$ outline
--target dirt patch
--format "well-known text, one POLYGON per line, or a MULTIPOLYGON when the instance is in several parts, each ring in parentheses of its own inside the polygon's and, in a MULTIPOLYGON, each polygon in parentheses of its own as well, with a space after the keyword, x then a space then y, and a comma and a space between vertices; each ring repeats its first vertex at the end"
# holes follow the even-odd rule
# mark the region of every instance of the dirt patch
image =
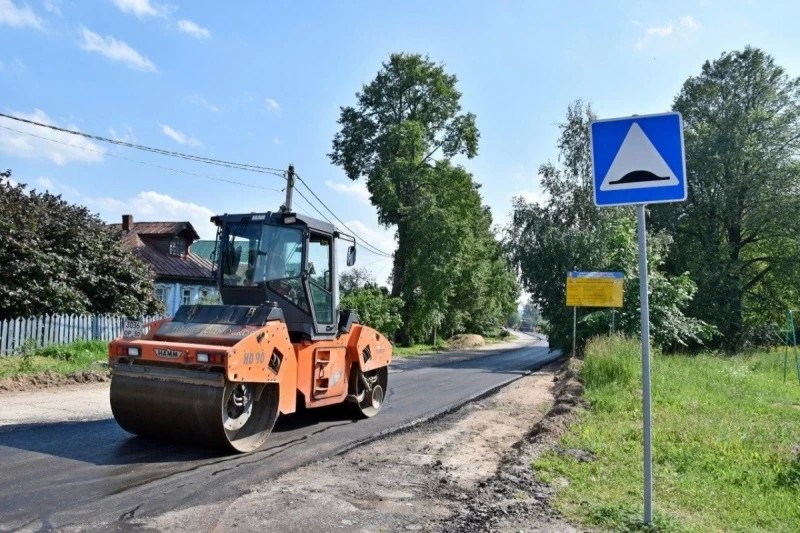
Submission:
POLYGON ((486 344, 485 340, 481 335, 473 334, 459 334, 448 339, 448 343, 451 348, 456 350, 474 348, 483 346, 486 344))
POLYGON ((580 384, 567 378, 559 363, 554 363, 534 374, 522 377, 491 396, 469 404, 452 413, 384 439, 353 449, 345 453, 293 471, 255 487, 248 494, 210 509, 187 509, 136 523, 159 531, 208 530, 266 530, 292 532, 321 531, 373 532, 378 531, 575 531, 547 506, 550 490, 535 480, 529 461, 557 438, 549 435, 550 430, 567 425, 569 406, 579 406, 580 384))
POLYGON ((21 375, 0 379, 0 393, 7 392, 18 392, 57 387, 83 383, 94 383, 110 381, 110 370, 106 369, 99 370, 86 370, 64 375, 50 371, 28 375, 21 375))
POLYGON ((595 460, 592 454, 583 450, 564 450, 557 447, 557 443, 586 404, 583 398, 583 387, 578 378, 581 361, 570 360, 553 378, 555 382, 553 389, 554 403, 547 415, 521 440, 515 444, 513 453, 508 454, 500 464, 495 474, 469 495, 456 518, 442 523, 442 531, 464 533, 492 531, 561 532, 579 531, 576 527, 564 520, 548 503, 553 493, 551 487, 537 480, 531 464, 547 450, 554 448, 587 461, 595 460))

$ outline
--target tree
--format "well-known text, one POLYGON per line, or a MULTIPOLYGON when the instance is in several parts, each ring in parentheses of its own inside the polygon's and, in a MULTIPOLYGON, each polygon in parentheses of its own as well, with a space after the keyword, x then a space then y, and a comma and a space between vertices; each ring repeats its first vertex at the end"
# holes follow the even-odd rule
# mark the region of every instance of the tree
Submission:
POLYGON ((8 318, 57 313, 118 313, 134 316, 164 311, 161 302, 156 298, 150 269, 123 247, 119 233, 111 229, 84 207, 69 204, 58 196, 26 190, 26 186, 0 182, 0 265, 0 318, 8 318))
POLYGON ((391 297, 379 288, 374 286, 358 288, 345 294, 341 299, 341 309, 354 309, 358 313, 361 323, 374 328, 391 339, 402 324, 402 319, 400 313, 402 306, 402 300, 391 297))
MULTIPOLYGON (((617 321, 618 329, 630 334, 638 333, 639 299, 638 295, 639 279, 637 256, 636 222, 631 208, 598 209, 593 202, 591 163, 588 125, 595 117, 590 107, 579 101, 568 107, 566 122, 562 124, 559 142, 559 165, 547 163, 540 167, 541 185, 547 198, 542 205, 515 198, 512 223, 506 228, 506 244, 511 251, 525 288, 547 322, 551 346, 567 349, 572 342, 572 309, 565 305, 566 273, 571 270, 622 271, 625 275, 624 306, 617 321)), ((659 269, 671 238, 662 232, 651 232, 648 236, 648 250, 651 268, 651 318, 655 343, 666 348, 674 348, 707 341, 714 332, 707 324, 684 315, 683 310, 692 297, 694 286, 687 275, 665 276, 659 269)), ((588 313, 583 310, 578 340, 586 340, 591 335, 608 331, 608 312, 588 313)))
POLYGON ((363 87, 357 95, 357 106, 342 107, 339 122, 341 128, 333 140, 333 149, 329 156, 333 163, 342 167, 351 180, 364 178, 381 223, 387 226, 396 225, 398 245, 394 258, 392 296, 403 296, 405 301, 404 316, 406 327, 410 325, 412 300, 409 296, 413 284, 406 278, 413 245, 410 239, 412 219, 409 214, 419 200, 421 183, 430 172, 435 160, 446 161, 457 155, 473 158, 477 153, 479 135, 473 113, 461 114, 460 93, 456 88, 456 77, 445 72, 443 67, 420 55, 399 53, 391 55, 373 81, 363 87))
POLYGON ((367 268, 359 268, 357 267, 339 274, 339 285, 341 294, 346 295, 367 287, 377 287, 374 277, 367 268))
POLYGON ((724 53, 716 60, 704 64, 699 75, 687 79, 675 101, 674 109, 683 113, 689 192, 688 202, 655 208, 654 227, 670 232, 674 239, 667 267, 673 273, 689 271, 698 286, 698 295, 690 306, 690 313, 718 326, 722 333, 725 347, 737 349, 767 322, 779 323, 787 307, 799 304, 800 270, 800 162, 800 78, 791 78, 764 51, 748 47, 741 51, 724 53))

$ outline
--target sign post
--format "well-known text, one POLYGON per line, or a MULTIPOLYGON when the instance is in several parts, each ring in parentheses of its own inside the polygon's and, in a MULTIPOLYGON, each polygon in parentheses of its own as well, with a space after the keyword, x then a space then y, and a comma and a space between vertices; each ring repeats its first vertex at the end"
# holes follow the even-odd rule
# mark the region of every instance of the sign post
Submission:
POLYGON ((599 207, 637 205, 639 259, 642 359, 644 482, 643 492, 645 525, 652 523, 652 435, 649 302, 648 293, 648 266, 646 240, 646 215, 645 208, 646 204, 685 201, 687 192, 682 120, 680 113, 666 113, 657 115, 639 116, 593 121, 590 126, 590 132, 595 204, 599 207))

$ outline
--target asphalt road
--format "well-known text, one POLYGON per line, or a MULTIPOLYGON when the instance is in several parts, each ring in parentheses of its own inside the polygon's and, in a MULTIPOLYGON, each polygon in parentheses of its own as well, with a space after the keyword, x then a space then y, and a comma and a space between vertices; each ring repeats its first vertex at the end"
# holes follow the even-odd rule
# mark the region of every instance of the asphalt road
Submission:
POLYGON ((76 527, 125 528, 130 519, 158 515, 168 511, 235 498, 257 484, 302 465, 343 451, 379 435, 436 415, 540 367, 557 357, 543 342, 507 352, 431 367, 399 362, 390 374, 388 395, 382 412, 374 419, 354 421, 340 409, 321 409, 280 419, 265 448, 253 454, 232 456, 205 449, 154 441, 132 436, 121 430, 113 419, 11 426, 5 426, 0 434, 0 530, 33 530, 76 527))

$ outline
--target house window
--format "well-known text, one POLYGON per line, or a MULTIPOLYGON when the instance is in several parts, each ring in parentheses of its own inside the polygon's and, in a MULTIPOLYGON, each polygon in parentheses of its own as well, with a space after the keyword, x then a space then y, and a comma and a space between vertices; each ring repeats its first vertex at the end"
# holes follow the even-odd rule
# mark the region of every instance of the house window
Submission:
POLYGON ((182 289, 182 299, 181 301, 182 305, 187 305, 191 303, 192 296, 192 292, 190 288, 186 288, 182 289))
POLYGON ((185 250, 186 246, 184 239, 178 236, 174 236, 170 242, 169 251, 170 254, 176 256, 181 256, 185 254, 185 250))
POLYGON ((166 307, 168 304, 167 300, 169 292, 168 294, 169 289, 165 287, 161 286, 157 286, 155 290, 156 295, 157 299, 163 303, 166 307))

